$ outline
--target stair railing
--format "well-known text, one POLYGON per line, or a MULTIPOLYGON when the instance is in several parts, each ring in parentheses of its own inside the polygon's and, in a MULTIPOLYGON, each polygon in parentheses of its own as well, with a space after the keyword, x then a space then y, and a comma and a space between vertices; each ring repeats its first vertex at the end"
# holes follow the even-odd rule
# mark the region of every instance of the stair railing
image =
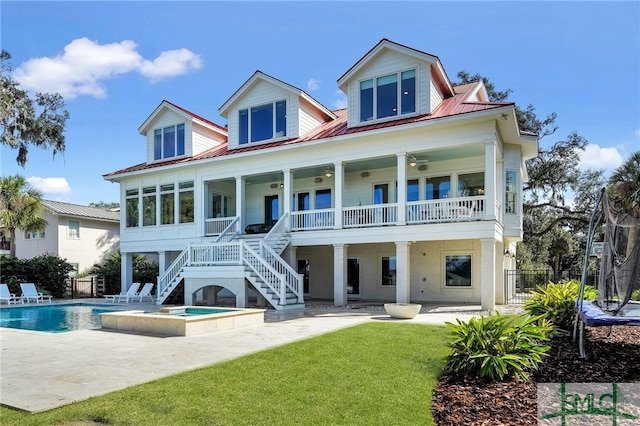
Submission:
POLYGON ((242 242, 244 263, 249 266, 254 273, 280 298, 280 304, 286 304, 286 277, 281 274, 264 260, 259 254, 248 245, 242 242))
POLYGON ((273 248, 283 237, 287 231, 288 228, 287 225, 289 215, 285 212, 276 223, 265 236, 264 240, 268 246, 273 248))
POLYGON ((190 263, 190 252, 191 254, 190 246, 187 246, 165 271, 158 279, 157 288, 157 304, 161 304, 171 292, 172 288, 170 288, 184 267, 190 263))
POLYGON ((298 303, 303 303, 303 275, 299 273, 279 256, 272 248, 263 241, 260 241, 260 255, 278 274, 283 276, 285 285, 290 291, 294 293, 298 300, 298 303))
POLYGON ((233 240, 239 233, 237 229, 237 225, 239 218, 237 215, 232 222, 222 231, 214 241, 215 243, 222 242, 228 242, 233 240))

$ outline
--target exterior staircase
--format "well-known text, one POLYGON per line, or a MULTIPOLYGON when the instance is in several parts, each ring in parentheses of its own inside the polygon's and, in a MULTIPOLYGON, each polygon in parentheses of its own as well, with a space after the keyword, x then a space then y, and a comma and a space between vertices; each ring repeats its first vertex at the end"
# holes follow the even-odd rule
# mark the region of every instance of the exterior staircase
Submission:
POLYGON ((264 237, 239 238, 239 233, 235 231, 237 219, 220 234, 213 243, 203 244, 190 244, 158 279, 157 304, 161 304, 166 301, 182 281, 185 267, 242 265, 245 279, 277 310, 304 308, 303 289, 303 277, 279 256, 291 242, 286 228, 287 218, 285 214, 264 237))

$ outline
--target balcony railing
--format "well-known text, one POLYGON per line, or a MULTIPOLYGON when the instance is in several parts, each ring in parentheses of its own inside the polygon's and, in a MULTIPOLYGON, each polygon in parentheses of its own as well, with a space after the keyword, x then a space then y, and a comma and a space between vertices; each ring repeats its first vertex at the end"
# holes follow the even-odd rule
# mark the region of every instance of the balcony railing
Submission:
MULTIPOLYGON (((405 220, 408 225, 436 223, 459 222, 484 219, 486 212, 486 201, 484 196, 475 196, 471 197, 449 198, 444 199, 407 202, 405 220)), ((395 225, 399 224, 398 203, 393 203, 372 205, 347 207, 342 209, 342 228, 376 227, 380 226, 395 225)), ((291 212, 290 231, 303 231, 333 229, 336 225, 336 214, 335 209, 321 209, 291 212)), ((228 216, 228 218, 206 219, 206 225, 207 235, 217 235, 224 231, 237 218, 228 216)), ((500 204, 496 202, 496 209, 500 213, 500 204)))

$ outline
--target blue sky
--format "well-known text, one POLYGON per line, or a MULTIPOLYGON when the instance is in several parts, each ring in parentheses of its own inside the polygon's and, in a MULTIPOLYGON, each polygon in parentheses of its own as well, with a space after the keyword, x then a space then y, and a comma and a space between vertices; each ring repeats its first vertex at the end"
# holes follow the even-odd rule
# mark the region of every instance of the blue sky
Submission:
POLYGON ((343 107, 345 100, 335 81, 383 37, 439 57, 450 79, 455 82, 460 70, 487 75, 499 90, 512 89, 509 99, 524 107, 531 103, 540 117, 557 112, 559 131, 540 142, 546 147, 576 131, 591 143, 582 160, 583 167, 613 169, 640 147, 640 2, 331 2, 123 2, 16 2, 3 0, 0 9, 0 45, 11 54, 15 77, 28 89, 63 93, 71 116, 66 127, 66 152, 53 158, 51 152, 32 147, 25 169, 15 164, 16 151, 0 147, 1 175, 21 174, 44 192, 45 198, 80 204, 119 200, 119 186, 103 180, 103 174, 145 161, 145 139, 136 130, 164 98, 223 126, 226 121, 218 115, 217 109, 258 69, 304 90, 330 109, 343 107))

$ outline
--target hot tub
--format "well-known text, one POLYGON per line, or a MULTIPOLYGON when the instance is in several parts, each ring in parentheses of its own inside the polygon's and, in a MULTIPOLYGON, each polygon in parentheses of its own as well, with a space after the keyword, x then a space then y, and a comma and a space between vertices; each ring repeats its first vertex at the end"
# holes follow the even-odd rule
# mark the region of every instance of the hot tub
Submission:
POLYGON ((233 308, 181 306, 183 307, 169 307, 161 308, 160 311, 147 313, 139 310, 124 311, 101 314, 102 328, 108 330, 113 330, 154 334, 170 336, 194 336, 224 330, 240 328, 264 323, 264 309, 233 308))

